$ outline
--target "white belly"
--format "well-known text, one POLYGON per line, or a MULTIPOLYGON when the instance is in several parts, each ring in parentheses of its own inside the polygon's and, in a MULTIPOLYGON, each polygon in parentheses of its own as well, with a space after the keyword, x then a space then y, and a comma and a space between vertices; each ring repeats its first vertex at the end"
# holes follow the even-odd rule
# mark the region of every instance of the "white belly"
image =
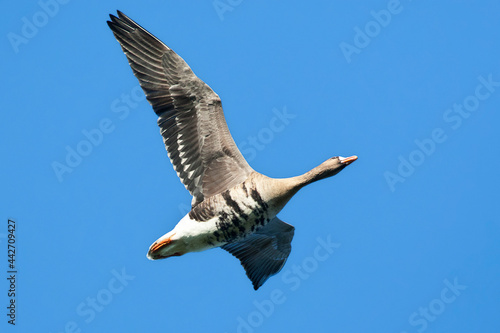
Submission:
POLYGON ((176 239, 182 240, 187 252, 194 252, 203 251, 214 247, 218 247, 242 238, 254 232, 269 222, 280 211, 284 204, 274 207, 272 200, 263 200, 255 184, 250 181, 236 186, 229 190, 206 199, 185 216, 181 220, 172 231, 176 234, 176 239))

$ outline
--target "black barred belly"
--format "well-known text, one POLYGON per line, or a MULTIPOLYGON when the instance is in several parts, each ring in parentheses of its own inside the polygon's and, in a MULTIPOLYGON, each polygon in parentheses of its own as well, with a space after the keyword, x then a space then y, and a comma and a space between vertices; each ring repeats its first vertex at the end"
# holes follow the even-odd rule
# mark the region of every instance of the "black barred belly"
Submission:
POLYGON ((244 183, 236 187, 216 195, 205 200, 193 208, 189 214, 190 218, 201 223, 215 223, 213 235, 208 235, 208 242, 214 245, 232 242, 252 233, 269 222, 272 217, 269 216, 269 206, 261 197, 257 190, 253 188, 247 189, 244 183))

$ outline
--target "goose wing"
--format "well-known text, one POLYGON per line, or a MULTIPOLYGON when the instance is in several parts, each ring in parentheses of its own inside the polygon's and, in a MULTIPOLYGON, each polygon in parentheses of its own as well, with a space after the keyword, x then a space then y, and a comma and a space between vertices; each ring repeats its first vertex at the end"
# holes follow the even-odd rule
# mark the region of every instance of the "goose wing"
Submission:
POLYGON ((276 217, 266 225, 254 233, 238 241, 224 245, 221 248, 227 251, 240 260, 241 263, 245 270, 248 277, 251 281, 255 290, 261 287, 269 277, 278 273, 285 264, 288 257, 291 251, 291 242, 294 235, 295 228, 291 225, 286 223, 276 217))
POLYGON ((209 197, 244 181, 253 170, 248 164, 237 147, 229 131, 223 112, 220 98, 209 86, 196 76, 184 60, 158 39, 118 10, 118 17, 111 15, 108 24, 122 48, 134 73, 158 117, 158 123, 168 155, 180 179, 193 197, 192 207, 209 197))

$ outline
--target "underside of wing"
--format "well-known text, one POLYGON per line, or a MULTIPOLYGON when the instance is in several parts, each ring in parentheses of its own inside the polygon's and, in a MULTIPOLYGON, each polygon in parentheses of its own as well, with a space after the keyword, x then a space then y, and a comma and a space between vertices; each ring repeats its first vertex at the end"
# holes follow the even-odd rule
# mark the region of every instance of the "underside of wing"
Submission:
POLYGON ((291 243, 294 233, 294 227, 286 223, 276 217, 265 226, 254 233, 236 242, 230 243, 220 247, 227 251, 239 259, 253 285, 255 290, 262 286, 269 277, 278 273, 284 265, 291 251, 291 243))
POLYGON ((118 17, 111 15, 108 24, 122 48, 134 73, 159 119, 158 124, 170 159, 180 179, 193 196, 193 206, 209 197, 244 181, 252 171, 234 142, 225 120, 219 96, 206 84, 196 76, 184 60, 158 39, 118 10, 118 17))

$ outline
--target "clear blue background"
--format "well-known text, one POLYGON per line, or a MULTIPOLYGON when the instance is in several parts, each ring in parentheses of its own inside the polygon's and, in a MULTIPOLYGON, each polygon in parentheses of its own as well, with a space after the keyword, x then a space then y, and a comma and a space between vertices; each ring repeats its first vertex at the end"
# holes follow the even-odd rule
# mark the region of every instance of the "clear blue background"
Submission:
POLYGON ((480 76, 500 81, 500 6, 498 1, 402 1, 389 23, 378 31, 371 12, 386 9, 391 1, 366 1, 362 4, 340 1, 270 3, 266 1, 219 1, 232 8, 219 15, 212 1, 108 1, 98 5, 74 0, 60 5, 50 18, 37 1, 3 3, 1 18, 2 91, 0 121, 2 163, 0 167, 1 200, 0 259, 1 330, 23 332, 279 332, 499 332, 500 281, 500 231, 498 210, 500 93, 499 87, 455 130, 444 118, 446 110, 474 95, 480 76), (154 114, 144 98, 128 107, 120 98, 134 90, 138 83, 105 21, 119 8, 179 53, 221 97, 230 129, 238 145, 268 130, 276 109, 295 115, 249 162, 256 170, 272 177, 286 177, 301 174, 332 156, 358 155, 360 159, 335 177, 309 186, 296 195, 279 216, 296 227, 293 249, 284 270, 255 292, 236 259, 220 249, 154 262, 145 257, 150 244, 177 224, 191 198, 176 176, 164 150, 154 114), (8 217, 17 220, 17 327, 7 324, 6 238, 8 217), (58 180, 52 163, 65 163, 68 146, 75 150, 86 138, 82 132, 94 130, 107 117, 113 128, 74 169, 58 180), (428 140, 437 127, 447 136, 404 180, 391 187, 386 179, 387 172, 397 175, 401 158, 420 157, 415 140, 428 140), (362 30, 372 27, 370 43, 346 60, 340 43, 355 44, 356 27, 362 30), (314 256, 319 237, 340 244, 326 260, 318 261, 314 256), (21 34, 26 21, 33 22, 33 15, 40 26, 35 34, 16 47, 8 39, 21 34), (442 301, 441 295, 452 296, 444 280, 464 286, 449 304, 442 301), (430 306, 438 313, 429 320, 418 312, 430 306), (305 264, 310 273, 300 277, 291 269, 305 264), (282 293, 279 304, 269 305, 272 291, 282 293), (92 297, 105 303, 98 312, 89 305, 92 297), (120 283, 113 275, 124 270, 130 280, 120 283), (300 286, 283 280, 284 276, 296 278, 300 286))

